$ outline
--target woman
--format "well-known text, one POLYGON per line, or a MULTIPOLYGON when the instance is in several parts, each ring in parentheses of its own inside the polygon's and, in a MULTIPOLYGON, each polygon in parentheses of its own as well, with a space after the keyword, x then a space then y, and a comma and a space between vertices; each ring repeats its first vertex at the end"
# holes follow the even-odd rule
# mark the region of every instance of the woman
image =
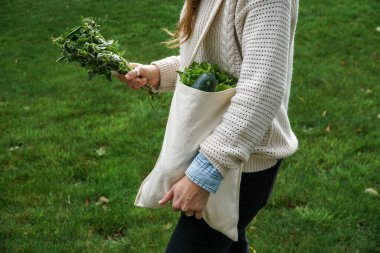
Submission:
MULTIPOLYGON (((197 62, 205 61, 218 64, 221 69, 230 73, 238 79, 237 89, 222 120, 212 133, 201 143, 199 152, 187 170, 186 175, 173 186, 161 200, 160 205, 171 201, 173 209, 181 212, 181 216, 167 247, 166 253, 179 252, 206 252, 210 253, 239 252, 249 252, 248 245, 245 235, 245 228, 263 206, 267 203, 282 159, 294 153, 299 145, 291 129, 287 113, 292 73, 294 38, 298 14, 298 0, 223 0, 208 33, 195 58, 197 62), (206 204, 210 195, 216 192, 226 173, 239 167, 242 162, 244 163, 240 189, 238 230, 240 238, 235 242, 208 226, 202 219, 202 211, 206 204)), ((119 75, 119 79, 135 90, 148 83, 158 92, 174 91, 177 75, 176 70, 181 69, 187 64, 202 31, 208 21, 208 15, 218 0, 186 0, 173 38, 168 44, 180 46, 180 55, 168 57, 147 65, 134 64, 135 69, 125 75, 119 75)))

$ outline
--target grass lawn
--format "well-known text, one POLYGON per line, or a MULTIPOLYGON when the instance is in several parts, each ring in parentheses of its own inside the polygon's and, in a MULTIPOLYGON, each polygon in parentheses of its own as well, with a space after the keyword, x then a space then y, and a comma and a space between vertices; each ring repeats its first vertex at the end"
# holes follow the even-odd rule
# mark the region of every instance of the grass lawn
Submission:
MULTIPOLYGON (((125 57, 131 61, 145 63, 178 53, 159 44, 167 38, 161 27, 174 28, 183 1, 165 0, 124 1, 66 0, 36 1, 0 0, 0 252, 66 252, 122 252, 153 253, 162 252, 179 216, 170 210, 147 210, 134 207, 133 202, 140 183, 154 165, 161 147, 172 94, 164 94, 151 106, 148 96, 142 92, 132 90, 118 82, 109 83, 102 76, 88 82, 86 73, 74 64, 54 63, 60 52, 51 42, 51 37, 56 36, 66 28, 79 22, 80 15, 96 17, 102 27, 102 33, 107 37, 117 39, 126 52, 125 57)), ((380 49, 380 2, 375 0, 355 1, 301 0, 297 30, 292 93, 289 112, 293 127, 300 141, 300 149, 294 156, 285 160, 270 201, 248 228, 248 238, 258 252, 380 252, 380 197, 364 191, 370 187, 380 193, 380 88, 379 83, 380 49)))

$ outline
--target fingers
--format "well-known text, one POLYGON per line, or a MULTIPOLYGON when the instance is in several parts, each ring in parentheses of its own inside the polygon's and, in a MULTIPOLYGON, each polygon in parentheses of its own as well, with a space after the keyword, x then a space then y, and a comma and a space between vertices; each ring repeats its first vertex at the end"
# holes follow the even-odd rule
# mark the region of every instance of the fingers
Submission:
POLYGON ((195 216, 195 218, 199 220, 202 219, 203 215, 203 211, 195 211, 197 212, 191 211, 184 211, 182 212, 186 215, 184 216, 190 217, 195 216))
POLYGON ((147 84, 147 78, 145 75, 145 71, 143 67, 139 66, 133 70, 129 72, 124 76, 124 80, 121 81, 124 81, 130 88, 134 89, 138 89, 147 84))
POLYGON ((116 71, 112 71, 112 74, 116 77, 122 82, 126 83, 129 87, 136 90, 144 86, 148 83, 148 81, 145 68, 140 64, 136 63, 131 63, 131 65, 134 69, 130 71, 126 74, 121 74, 116 71))
POLYGON ((138 89, 142 87, 147 84, 147 80, 144 76, 143 78, 134 78, 136 79, 127 83, 127 84, 130 88, 134 89, 138 89))
POLYGON ((132 70, 127 73, 125 77, 127 81, 128 80, 131 80, 135 78, 147 77, 145 76, 147 76, 147 72, 145 68, 142 66, 140 65, 138 66, 132 70))
POLYGON ((147 78, 145 77, 138 77, 131 79, 127 79, 126 75, 122 77, 121 81, 127 84, 130 88, 134 89, 138 89, 142 87, 147 84, 147 78))
POLYGON ((161 205, 163 205, 167 203, 172 200, 174 196, 174 191, 172 187, 158 203, 161 205))
POLYGON ((131 80, 135 78, 140 77, 146 76, 146 72, 144 68, 141 66, 139 66, 135 68, 126 74, 126 78, 127 80, 131 80))
POLYGON ((195 218, 199 220, 202 219, 203 215, 203 211, 198 211, 196 212, 195 213, 195 218))
POLYGON ((125 79, 128 80, 132 80, 140 76, 140 69, 138 68, 136 68, 130 71, 125 75, 125 79))
POLYGON ((180 211, 184 212, 188 216, 194 216, 194 214, 197 219, 201 219, 203 216, 203 211, 209 197, 209 193, 205 194, 201 194, 204 192, 199 192, 198 188, 202 189, 197 186, 189 180, 185 175, 183 178, 176 182, 159 202, 162 205, 168 203, 170 200, 172 203, 172 207, 174 211, 180 211), (192 189, 193 184, 196 186, 195 191, 193 187, 192 189))

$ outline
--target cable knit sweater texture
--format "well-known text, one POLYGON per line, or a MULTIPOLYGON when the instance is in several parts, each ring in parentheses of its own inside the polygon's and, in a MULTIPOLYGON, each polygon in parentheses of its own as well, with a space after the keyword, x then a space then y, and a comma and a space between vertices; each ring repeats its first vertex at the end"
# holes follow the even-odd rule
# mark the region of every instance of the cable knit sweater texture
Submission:
MULTIPOLYGON (((205 61, 218 64, 220 68, 238 78, 236 93, 231 100, 231 102, 220 123, 214 130, 200 145, 200 151, 223 176, 231 169, 239 169, 243 161, 243 172, 254 172, 267 169, 275 165, 278 159, 289 156, 297 150, 298 141, 291 129, 287 112, 292 76, 294 38, 298 16, 298 0, 224 0, 194 60, 198 62, 205 61)), ((164 59, 153 62, 160 70, 160 81, 159 92, 165 92, 174 91, 177 78, 176 70, 183 70, 189 60, 204 27, 215 0, 202 0, 197 13, 194 30, 191 39, 180 46, 180 55, 168 57, 164 59)))

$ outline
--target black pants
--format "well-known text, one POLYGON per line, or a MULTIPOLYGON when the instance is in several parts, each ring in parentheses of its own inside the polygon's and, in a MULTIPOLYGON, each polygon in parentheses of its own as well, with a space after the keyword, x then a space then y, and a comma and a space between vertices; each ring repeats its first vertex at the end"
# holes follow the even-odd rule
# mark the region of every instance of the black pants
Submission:
POLYGON ((178 223, 172 235, 166 250, 166 253, 240 253, 249 253, 248 244, 245 234, 245 229, 256 215, 258 211, 266 205, 272 190, 281 161, 281 159, 276 165, 269 169, 263 171, 251 173, 243 173, 242 176, 240 189, 239 212, 238 233, 239 237, 236 243, 221 233, 208 226, 203 219, 198 220, 193 217, 188 217, 181 213, 178 223))

